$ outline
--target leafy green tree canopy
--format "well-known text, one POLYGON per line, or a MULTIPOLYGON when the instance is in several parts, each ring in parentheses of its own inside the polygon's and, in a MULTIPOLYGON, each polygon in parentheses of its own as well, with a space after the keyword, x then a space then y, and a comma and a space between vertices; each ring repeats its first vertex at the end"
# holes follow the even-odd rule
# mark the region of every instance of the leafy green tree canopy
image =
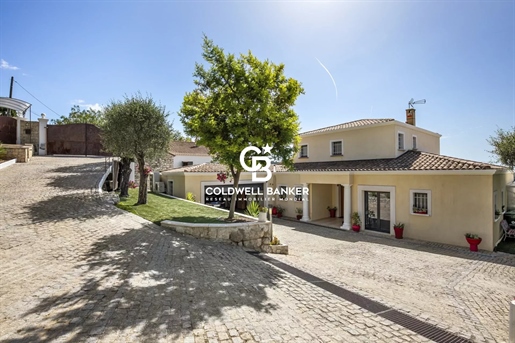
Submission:
MULTIPOLYGON (((208 66, 196 63, 194 75, 195 89, 185 95, 179 114, 187 135, 198 138, 198 144, 208 147, 215 160, 227 166, 231 173, 234 181, 234 187, 238 187, 239 177, 243 169, 239 162, 240 152, 251 144, 260 148, 267 144, 272 147, 272 153, 288 167, 293 166, 293 158, 298 149, 300 138, 298 134, 300 126, 298 117, 293 108, 298 95, 305 93, 299 81, 284 76, 284 65, 258 60, 250 51, 237 57, 232 54, 227 54, 204 35, 202 55, 208 66)), ((229 218, 233 217, 235 202, 234 195, 229 218)), ((252 157, 250 152, 247 157, 252 157)))
POLYGON ((74 105, 71 109, 68 117, 62 116, 58 119, 52 119, 51 124, 59 125, 70 124, 84 123, 93 124, 99 127, 103 126, 104 120, 104 115, 102 111, 95 110, 90 108, 81 110, 80 106, 74 105))
POLYGON ((498 162, 511 168, 512 170, 515 166, 515 127, 510 130, 505 130, 501 128, 496 130, 495 135, 491 136, 487 140, 489 144, 493 147, 493 150, 489 152, 495 155, 498 162))
POLYGON ((139 92, 135 95, 125 97, 123 101, 112 101, 104 110, 105 122, 102 128, 102 137, 104 148, 115 156, 126 158, 136 158, 140 175, 138 204, 145 204, 147 200, 147 183, 148 173, 145 169, 145 165, 149 160, 157 158, 167 152, 173 129, 167 120, 168 114, 163 106, 156 104, 150 96, 144 97, 139 92))

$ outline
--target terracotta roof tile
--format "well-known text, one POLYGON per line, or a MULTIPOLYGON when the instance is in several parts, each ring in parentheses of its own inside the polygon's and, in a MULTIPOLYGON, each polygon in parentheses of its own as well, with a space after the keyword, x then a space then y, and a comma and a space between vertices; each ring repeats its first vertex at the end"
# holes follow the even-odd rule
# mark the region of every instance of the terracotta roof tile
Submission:
POLYGON ((209 151, 206 147, 202 146, 197 146, 195 142, 172 141, 169 146, 169 153, 173 155, 186 155, 205 156, 209 156, 209 151))
POLYGON ((498 169, 504 169, 504 167, 490 164, 430 153, 410 150, 396 158, 384 159, 356 160, 348 161, 317 162, 295 163, 295 171, 392 171, 409 170, 413 171, 418 170, 475 170, 498 169))
MULTIPOLYGON (((396 158, 341 161, 296 163, 294 166, 294 171, 302 172, 315 171, 406 171, 453 170, 480 170, 505 169, 504 167, 496 165, 430 153, 410 150, 396 158)), ((227 167, 223 165, 215 163, 205 163, 197 165, 189 166, 174 169, 169 171, 200 173, 216 173, 228 171, 227 167)), ((287 172, 288 170, 282 165, 275 165, 276 172, 287 172)))
POLYGON ((318 129, 300 133, 300 135, 312 134, 325 132, 338 130, 343 129, 354 128, 388 122, 395 120, 387 117, 386 119, 362 119, 336 125, 318 129))

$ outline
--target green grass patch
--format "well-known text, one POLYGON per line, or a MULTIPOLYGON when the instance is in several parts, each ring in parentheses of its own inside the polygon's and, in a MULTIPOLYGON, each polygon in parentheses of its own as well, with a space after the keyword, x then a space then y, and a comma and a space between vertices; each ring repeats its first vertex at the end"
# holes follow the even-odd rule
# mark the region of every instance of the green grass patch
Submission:
MULTIPOLYGON (((150 221, 157 224, 164 220, 169 220, 192 223, 227 223, 226 219, 229 213, 217 209, 194 204, 181 200, 167 197, 152 193, 148 193, 147 204, 143 205, 136 205, 138 197, 138 188, 129 190, 129 198, 121 198, 117 206, 122 209, 137 215, 150 221)), ((235 215, 236 219, 245 220, 235 215)))
POLYGON ((515 239, 509 238, 505 240, 507 241, 502 241, 497 245, 496 250, 496 251, 508 253, 513 254, 515 254, 515 239))

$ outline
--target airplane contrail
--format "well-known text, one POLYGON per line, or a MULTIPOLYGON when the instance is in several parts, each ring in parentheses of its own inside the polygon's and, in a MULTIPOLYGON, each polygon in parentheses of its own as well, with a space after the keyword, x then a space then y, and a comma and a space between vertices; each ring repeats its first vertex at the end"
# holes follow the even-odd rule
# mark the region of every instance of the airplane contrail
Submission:
POLYGON ((324 69, 327 72, 331 79, 335 88, 336 96, 336 100, 338 97, 338 93, 337 86, 333 77, 329 71, 325 66, 319 59, 315 57, 315 58, 318 62, 324 69))

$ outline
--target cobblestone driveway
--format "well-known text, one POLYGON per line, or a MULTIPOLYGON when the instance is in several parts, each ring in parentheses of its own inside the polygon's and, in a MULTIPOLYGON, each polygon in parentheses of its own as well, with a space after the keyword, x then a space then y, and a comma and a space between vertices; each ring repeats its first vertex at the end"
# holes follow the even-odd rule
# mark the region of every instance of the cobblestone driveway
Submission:
POLYGON ((0 342, 301 342, 400 342, 427 341, 421 337, 257 259, 238 248, 185 237, 168 231, 108 204, 107 199, 91 191, 104 170, 103 159, 77 158, 35 157, 29 164, 18 164, 0 171, 0 331, 0 342))
POLYGON ((274 258, 390 306, 410 313, 417 318, 425 320, 454 332, 465 334, 479 342, 508 342, 508 330, 509 303, 515 295, 515 256, 501 253, 473 253, 462 248, 409 240, 397 240, 389 236, 331 229, 293 221, 277 220, 273 232, 284 242, 290 245, 290 256, 275 255, 274 258))

